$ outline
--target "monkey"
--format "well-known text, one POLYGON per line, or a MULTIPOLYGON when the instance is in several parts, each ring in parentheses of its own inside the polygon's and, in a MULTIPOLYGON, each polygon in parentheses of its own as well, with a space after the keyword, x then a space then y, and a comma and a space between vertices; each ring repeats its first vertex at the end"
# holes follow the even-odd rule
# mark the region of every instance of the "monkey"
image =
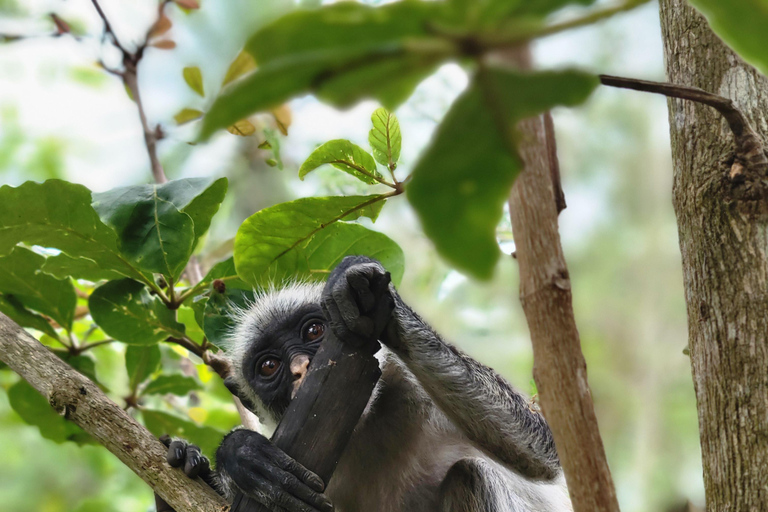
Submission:
POLYGON ((225 383, 268 428, 274 429, 303 380, 310 362, 329 328, 344 343, 376 351, 382 374, 329 483, 324 481, 276 447, 266 436, 240 427, 226 435, 216 453, 215 471, 197 447, 179 439, 170 443, 167 461, 193 477, 200 475, 231 501, 238 490, 273 510, 293 512, 477 512, 568 512, 572 509, 552 434, 542 414, 498 374, 445 341, 402 300, 381 263, 363 256, 348 256, 332 271, 326 284, 298 283, 258 294, 251 306, 241 312, 231 335, 228 351, 234 371, 225 383))

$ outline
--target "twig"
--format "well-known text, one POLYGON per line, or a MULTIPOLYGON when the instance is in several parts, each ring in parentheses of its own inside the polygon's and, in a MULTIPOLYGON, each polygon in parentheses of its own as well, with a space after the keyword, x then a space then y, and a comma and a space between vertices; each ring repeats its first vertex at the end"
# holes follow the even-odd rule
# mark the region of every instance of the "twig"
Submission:
POLYGON ((105 32, 106 35, 109 35, 112 40, 113 45, 119 49, 124 55, 131 55, 121 44, 118 39, 109 21, 97 0, 91 0, 97 12, 102 20, 104 24, 105 32))
POLYGON ((106 339, 104 340, 97 341, 89 344, 85 344, 73 349, 73 355, 78 355, 81 353, 94 348, 100 346, 111 343, 117 341, 113 339, 106 339))
POLYGON ((711 93, 695 87, 605 75, 600 75, 600 80, 603 85, 614 87, 661 94, 668 97, 684 99, 707 105, 715 109, 725 118, 734 137, 736 160, 747 168, 764 176, 768 173, 768 157, 765 152, 762 138, 754 131, 746 117, 736 106, 731 99, 711 93))

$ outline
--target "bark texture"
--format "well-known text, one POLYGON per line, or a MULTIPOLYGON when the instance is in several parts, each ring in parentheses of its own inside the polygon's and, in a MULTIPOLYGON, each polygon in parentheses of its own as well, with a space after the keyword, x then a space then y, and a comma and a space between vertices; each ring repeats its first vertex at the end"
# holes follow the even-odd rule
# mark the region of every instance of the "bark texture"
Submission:
POLYGON ((190 480, 181 470, 172 468, 165 462, 167 449, 148 431, 125 412, 120 406, 109 399, 92 381, 78 373, 8 318, 0 312, 0 359, 27 381, 46 398, 55 410, 78 425, 95 438, 147 483, 168 503, 180 512, 224 512, 230 508, 225 501, 201 480, 190 480))
POLYGON ((618 512, 619 508, 612 479, 608 467, 587 380, 586 365, 582 352, 572 306, 571 285, 558 231, 558 206, 553 185, 552 161, 554 138, 548 148, 545 126, 542 118, 533 118, 520 123, 518 128, 522 135, 520 153, 524 163, 524 172, 517 178, 510 197, 510 208, 513 231, 520 271, 520 296, 532 338, 534 358, 534 376, 542 409, 552 430, 565 475, 575 512, 618 512))
MULTIPOLYGON (((674 171, 673 200, 677 218, 687 305, 690 355, 697 402, 707 505, 707 511, 768 511, 768 244, 765 173, 734 159, 734 137, 719 114, 707 106, 676 99, 668 100, 674 171)), ((672 83, 698 87, 732 99, 761 136, 765 136, 768 107, 768 81, 734 54, 710 30, 704 18, 682 0, 660 0, 660 8, 667 74, 672 83)))

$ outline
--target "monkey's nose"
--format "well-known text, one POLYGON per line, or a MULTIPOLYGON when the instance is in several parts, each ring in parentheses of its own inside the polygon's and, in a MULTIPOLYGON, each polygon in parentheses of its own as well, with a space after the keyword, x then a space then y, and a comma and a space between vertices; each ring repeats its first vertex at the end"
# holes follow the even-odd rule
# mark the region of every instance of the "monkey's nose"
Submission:
POLYGON ((309 356, 302 354, 296 356, 291 360, 289 368, 294 378, 292 394, 291 398, 295 397, 298 390, 306 375, 310 360, 309 356))

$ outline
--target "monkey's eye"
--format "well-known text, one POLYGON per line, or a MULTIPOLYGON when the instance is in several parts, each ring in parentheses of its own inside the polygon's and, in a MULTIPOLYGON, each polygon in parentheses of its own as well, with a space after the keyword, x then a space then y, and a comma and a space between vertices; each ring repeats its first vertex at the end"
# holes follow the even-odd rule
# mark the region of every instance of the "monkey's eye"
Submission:
POLYGON ((310 342, 315 341, 322 337, 324 333, 325 327, 323 323, 316 321, 311 323, 305 328, 304 335, 305 339, 310 342))
POLYGON ((281 365, 281 361, 278 359, 273 357, 269 357, 261 361, 259 365, 258 372, 260 376, 266 377, 270 377, 275 374, 281 365))

